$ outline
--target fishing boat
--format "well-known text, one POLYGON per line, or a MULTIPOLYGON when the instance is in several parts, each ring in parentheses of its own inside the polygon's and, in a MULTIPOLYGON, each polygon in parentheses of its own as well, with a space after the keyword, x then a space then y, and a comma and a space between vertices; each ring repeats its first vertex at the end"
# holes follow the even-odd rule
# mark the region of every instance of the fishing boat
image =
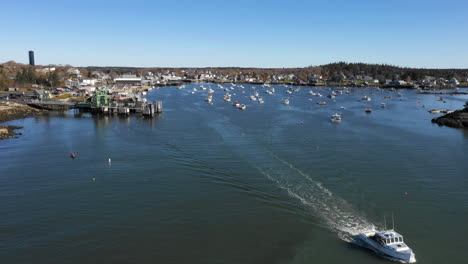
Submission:
POLYGON ((290 104, 288 103, 290 103, 288 99, 284 99, 283 102, 283 104, 288 105, 290 104))
POLYGON ((237 101, 236 102, 235 101, 233 105, 238 108, 239 108, 241 104, 239 103, 241 102, 237 101))
POLYGON ((246 109, 246 105, 245 104, 241 104, 239 108, 239 109, 244 110, 246 109))
POLYGON ((372 112, 372 108, 371 107, 367 107, 365 110, 366 113, 371 113, 372 112))
POLYGON ((337 95, 333 92, 330 94, 326 96, 329 98, 334 99, 336 96, 337 95))
POLYGON ((335 114, 331 116, 331 121, 334 122, 341 122, 341 115, 337 113, 335 113, 335 114))
POLYGON ((263 98, 259 98, 258 101, 260 104, 264 104, 264 102, 263 98))
POLYGON ((230 102, 231 100, 231 95, 228 93, 224 95, 223 100, 227 101, 225 102, 230 102))
POLYGON ((364 101, 371 101, 371 97, 367 96, 363 96, 362 99, 364 101))
POLYGON ((386 108, 386 104, 385 103, 381 103, 381 108, 386 108))
POLYGON ((401 234, 397 233, 394 229, 393 216, 392 217, 392 229, 386 229, 386 224, 384 230, 381 231, 375 230, 363 232, 359 234, 354 237, 357 241, 361 241, 360 245, 364 246, 383 256, 393 260, 395 260, 406 263, 415 263, 416 261, 415 255, 411 248, 407 245, 405 243, 401 234))
POLYGON ((374 231, 364 232, 358 235, 357 238, 364 243, 365 247, 366 247, 378 253, 391 258, 397 260, 407 263, 415 263, 416 261, 415 255, 412 250, 404 243, 403 236, 393 230, 385 230, 383 231, 374 231))
POLYGON ((250 98, 252 101, 256 101, 258 99, 253 95, 251 95, 250 98))

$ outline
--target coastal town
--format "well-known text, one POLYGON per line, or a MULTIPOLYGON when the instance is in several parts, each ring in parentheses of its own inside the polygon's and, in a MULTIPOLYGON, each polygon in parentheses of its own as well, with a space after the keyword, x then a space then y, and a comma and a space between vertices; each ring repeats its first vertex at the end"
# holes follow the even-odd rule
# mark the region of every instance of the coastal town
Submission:
MULTIPOLYGON (((314 87, 369 88, 386 89, 416 89, 423 94, 443 94, 443 90, 454 89, 451 94, 465 94, 458 88, 468 86, 468 72, 463 70, 432 70, 400 68, 384 65, 351 64, 341 63, 315 67, 287 69, 203 68, 172 69, 152 68, 86 67, 77 67, 58 65, 35 65, 34 53, 29 51, 29 65, 12 62, 0 64, 0 121, 3 122, 42 113, 49 110, 65 110, 73 108, 82 111, 109 114, 128 115, 132 113, 138 113, 144 116, 152 116, 163 111, 161 101, 147 102, 145 95, 150 91, 162 86, 172 86, 182 88, 187 84, 205 83, 226 84, 231 85, 231 90, 236 84, 265 85, 303 86, 314 87), (385 79, 391 75, 392 79, 385 79), (418 79, 414 76, 423 76, 418 79)), ((455 122, 450 118, 442 117, 432 121, 454 127, 466 127, 457 117, 455 122)), ((13 131, 19 128, 14 126, 3 126, 0 131, 4 139, 18 135, 13 131)), ((452 110, 430 110, 429 113, 445 113, 453 116, 452 110)), ((212 102, 212 96, 210 92, 207 101, 212 102)), ((337 95, 333 93, 328 98, 333 98, 337 95)), ((286 92, 291 93, 295 89, 291 89, 286 92)), ((262 104, 264 98, 258 98, 262 104)), ((324 106, 327 102, 318 102, 324 106)), ((225 96, 232 96, 227 92, 225 96)), ((285 103, 290 104, 287 98, 285 103)), ((241 108, 246 109, 243 103, 241 108)))

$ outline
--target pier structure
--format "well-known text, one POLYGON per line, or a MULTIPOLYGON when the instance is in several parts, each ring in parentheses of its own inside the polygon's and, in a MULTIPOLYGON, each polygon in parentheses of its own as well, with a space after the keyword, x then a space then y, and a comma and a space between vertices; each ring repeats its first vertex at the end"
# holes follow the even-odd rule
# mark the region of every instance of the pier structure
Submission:
POLYGON ((22 101, 18 101, 18 103, 26 104, 35 108, 50 110, 65 110, 74 109, 78 112, 88 112, 100 114, 112 114, 121 115, 140 114, 147 117, 152 117, 163 112, 163 107, 162 101, 153 101, 152 103, 148 103, 146 99, 139 96, 133 96, 121 99, 111 98, 109 95, 107 90, 100 90, 95 92, 89 101, 77 103, 74 102, 60 101, 34 100, 26 102, 22 101))

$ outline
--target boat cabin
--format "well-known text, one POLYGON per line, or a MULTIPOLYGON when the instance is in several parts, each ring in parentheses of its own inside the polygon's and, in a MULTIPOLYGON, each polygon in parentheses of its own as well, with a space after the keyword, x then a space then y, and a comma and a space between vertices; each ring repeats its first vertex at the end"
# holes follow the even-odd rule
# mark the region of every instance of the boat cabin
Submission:
POLYGON ((375 235, 375 237, 376 241, 380 243, 385 245, 389 245, 397 243, 403 243, 403 237, 399 234, 393 231, 386 231, 384 232, 377 232, 375 235))

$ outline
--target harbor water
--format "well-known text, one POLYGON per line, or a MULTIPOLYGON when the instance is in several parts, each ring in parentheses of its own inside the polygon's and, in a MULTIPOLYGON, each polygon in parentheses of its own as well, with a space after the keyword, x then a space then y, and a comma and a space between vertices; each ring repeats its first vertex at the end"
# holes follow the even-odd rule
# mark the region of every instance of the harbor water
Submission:
POLYGON ((232 102, 222 100, 227 84, 220 88, 213 84, 203 84, 214 89, 212 105, 204 101, 208 92, 193 84, 181 89, 166 87, 150 91, 147 96, 148 101, 164 101, 164 113, 153 118, 106 116, 66 112, 12 121, 6 124, 23 126, 21 137, 0 142, 0 263, 233 263, 279 263, 394 263, 350 242, 350 236, 374 228, 382 228, 387 215, 387 227, 391 227, 390 216, 394 214, 395 228, 415 252, 418 263, 466 263, 468 223, 468 131, 439 126, 430 122, 436 115, 427 112, 432 109, 460 109, 468 99, 468 95, 446 95, 441 102, 438 95, 419 94, 414 90, 389 91, 366 88, 353 88, 331 100, 325 96, 338 88, 303 87, 289 95, 286 87, 277 85, 272 95, 264 93, 272 87, 246 85, 229 90, 232 102), (264 105, 250 99, 256 90, 264 100, 264 105), (330 116, 336 113, 342 114, 342 122, 330 122, 330 116), (235 100, 246 105, 245 111, 232 105, 235 100), (310 95, 309 90, 323 94, 322 98, 310 95), (372 101, 361 101, 364 95, 370 96, 372 101), (73 152, 78 155, 74 160, 68 156, 73 152), (281 102, 289 97, 289 106, 281 102), (372 114, 363 111, 372 106, 372 114), (317 105, 324 100, 328 105, 317 105))

